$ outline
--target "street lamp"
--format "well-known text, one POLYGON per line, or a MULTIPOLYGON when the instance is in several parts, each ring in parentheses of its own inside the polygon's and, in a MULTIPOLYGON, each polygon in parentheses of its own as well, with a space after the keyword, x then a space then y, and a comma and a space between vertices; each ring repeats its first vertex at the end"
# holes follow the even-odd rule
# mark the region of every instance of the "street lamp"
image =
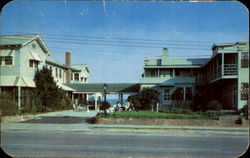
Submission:
POLYGON ((107 85, 105 82, 103 86, 104 92, 104 103, 103 101, 104 114, 107 115, 106 108, 107 108, 106 95, 107 85))
POLYGON ((106 102, 106 96, 107 84, 105 82, 103 86, 104 92, 104 102, 106 102))

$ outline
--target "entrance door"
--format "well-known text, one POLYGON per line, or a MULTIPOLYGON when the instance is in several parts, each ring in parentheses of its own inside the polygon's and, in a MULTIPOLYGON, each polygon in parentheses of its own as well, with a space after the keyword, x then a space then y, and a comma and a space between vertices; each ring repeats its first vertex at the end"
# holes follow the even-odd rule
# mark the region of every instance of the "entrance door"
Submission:
POLYGON ((165 105, 170 106, 171 104, 171 88, 170 87, 167 87, 163 88, 163 97, 162 95, 163 105, 165 105))

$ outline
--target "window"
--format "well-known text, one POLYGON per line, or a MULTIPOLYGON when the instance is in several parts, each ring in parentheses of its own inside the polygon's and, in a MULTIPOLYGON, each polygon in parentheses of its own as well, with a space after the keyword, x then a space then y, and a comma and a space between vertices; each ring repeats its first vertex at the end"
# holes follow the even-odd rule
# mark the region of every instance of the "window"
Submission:
POLYGON ((83 82, 84 78, 85 77, 81 77, 81 82, 83 82))
POLYGON ((241 83, 241 100, 247 100, 248 98, 249 88, 249 84, 247 83, 241 83))
POLYGON ((180 70, 176 69, 175 70, 175 76, 180 76, 180 70))
POLYGON ((157 77, 157 70, 155 69, 151 69, 153 70, 149 70, 150 76, 148 77, 157 77))
POLYGON ((58 68, 54 69, 56 70, 56 77, 58 77, 58 68))
POLYGON ((164 88, 164 95, 163 93, 164 97, 163 95, 165 101, 166 100, 170 100, 170 88, 166 88, 165 90, 164 88))
POLYGON ((170 70, 164 70, 164 69, 160 71, 160 75, 164 77, 171 75, 170 74, 170 70))
POLYGON ((29 67, 33 67, 33 60, 29 60, 29 67))
POLYGON ((0 56, 0 65, 2 65, 2 58, 0 56))
POLYGON ((39 62, 35 60, 29 60, 29 67, 36 68, 38 68, 39 62))
POLYGON ((74 75, 74 79, 75 81, 79 81, 79 73, 75 73, 74 75))
POLYGON ((63 70, 59 69, 59 78, 62 78, 62 71, 63 70))
POLYGON ((241 68, 248 68, 249 66, 249 54, 246 52, 242 52, 241 55, 241 68))
POLYGON ((6 57, 5 60, 5 65, 12 65, 12 57, 6 57))
POLYGON ((37 68, 38 68, 39 61, 38 63, 38 61, 34 61, 34 67, 37 68))

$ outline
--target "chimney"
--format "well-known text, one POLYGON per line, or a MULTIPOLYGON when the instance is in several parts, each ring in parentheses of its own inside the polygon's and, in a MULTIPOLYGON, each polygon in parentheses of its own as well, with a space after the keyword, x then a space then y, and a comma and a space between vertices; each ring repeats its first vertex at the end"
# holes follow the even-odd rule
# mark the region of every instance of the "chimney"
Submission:
MULTIPOLYGON (((66 66, 71 67, 71 53, 70 52, 66 52, 65 55, 65 64, 66 66)), ((71 69, 69 68, 66 70, 66 83, 71 83, 71 69)))
POLYGON ((169 56, 168 52, 168 48, 163 48, 162 55, 162 60, 161 65, 167 65, 169 56))

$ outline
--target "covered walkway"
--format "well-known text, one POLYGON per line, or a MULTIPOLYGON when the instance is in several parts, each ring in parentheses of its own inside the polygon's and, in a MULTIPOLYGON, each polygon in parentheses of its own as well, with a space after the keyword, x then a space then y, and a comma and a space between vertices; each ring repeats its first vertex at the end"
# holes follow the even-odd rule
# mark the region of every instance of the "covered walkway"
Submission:
MULTIPOLYGON (((69 84, 64 84, 67 86, 75 90, 75 92, 73 92, 73 98, 76 102, 77 104, 81 99, 85 99, 87 102, 89 99, 89 95, 94 95, 95 101, 95 110, 97 110, 99 109, 98 102, 104 95, 104 87, 103 89, 104 83, 83 83, 85 84, 79 83, 71 83, 69 84)), ((139 87, 141 86, 137 83, 106 83, 107 87, 106 92, 108 94, 118 94, 120 103, 123 105, 123 94, 131 94, 131 95, 140 93, 139 92, 139 87)))

